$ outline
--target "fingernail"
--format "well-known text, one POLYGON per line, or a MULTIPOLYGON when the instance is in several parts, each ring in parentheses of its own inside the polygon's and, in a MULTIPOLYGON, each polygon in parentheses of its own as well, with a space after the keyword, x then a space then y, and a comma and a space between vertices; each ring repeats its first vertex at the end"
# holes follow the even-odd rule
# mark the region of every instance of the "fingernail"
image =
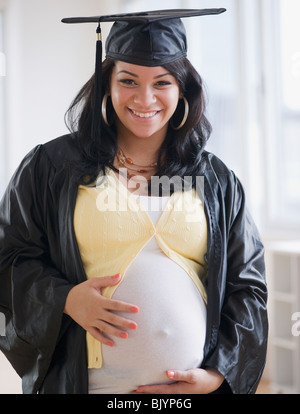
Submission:
POLYGON ((136 306, 134 306, 131 308, 132 312, 137 313, 139 312, 139 308, 136 306))
POLYGON ((136 330, 137 328, 137 324, 135 323, 131 323, 130 326, 131 329, 136 330))
POLYGON ((112 342, 108 342, 107 345, 111 347, 115 346, 113 345, 115 344, 111 341, 112 342))
POLYGON ((167 375, 169 378, 173 378, 175 376, 175 372, 171 370, 169 370, 168 372, 167 370, 167 375))
POLYGON ((128 333, 126 332, 122 332, 120 335, 122 338, 127 339, 128 337, 128 333))
POLYGON ((121 273, 119 273, 115 275, 114 274, 113 278, 118 279, 121 277, 121 273))

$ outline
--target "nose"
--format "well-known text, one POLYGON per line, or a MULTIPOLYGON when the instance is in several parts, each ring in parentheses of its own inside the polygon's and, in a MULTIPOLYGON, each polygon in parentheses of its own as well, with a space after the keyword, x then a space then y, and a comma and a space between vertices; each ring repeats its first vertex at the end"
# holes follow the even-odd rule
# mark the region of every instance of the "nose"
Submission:
POLYGON ((137 91, 134 97, 134 103, 138 105, 142 108, 150 108, 155 102, 156 104, 156 97, 154 92, 152 88, 150 87, 142 87, 137 91))

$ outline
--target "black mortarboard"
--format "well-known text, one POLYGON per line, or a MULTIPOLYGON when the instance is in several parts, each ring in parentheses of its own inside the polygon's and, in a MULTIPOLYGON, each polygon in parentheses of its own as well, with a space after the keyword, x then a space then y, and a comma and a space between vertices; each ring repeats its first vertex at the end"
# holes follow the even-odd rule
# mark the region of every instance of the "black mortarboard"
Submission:
POLYGON ((102 94, 102 44, 100 22, 114 22, 107 39, 106 44, 106 57, 111 59, 124 61, 130 63, 145 66, 161 66, 175 61, 187 55, 187 45, 185 29, 180 19, 187 17, 221 14, 227 10, 223 8, 216 9, 179 9, 152 11, 133 13, 129 13, 101 16, 64 18, 61 22, 68 23, 98 23, 97 32, 96 60, 95 77, 95 96, 92 133, 92 138, 97 139, 101 132, 101 123, 100 112, 97 106, 97 102, 101 102, 102 94))

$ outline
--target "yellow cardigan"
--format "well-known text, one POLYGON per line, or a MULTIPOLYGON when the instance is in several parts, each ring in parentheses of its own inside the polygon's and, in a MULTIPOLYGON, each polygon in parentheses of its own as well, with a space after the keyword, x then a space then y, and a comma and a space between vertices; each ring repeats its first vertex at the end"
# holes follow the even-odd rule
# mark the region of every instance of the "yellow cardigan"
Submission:
MULTIPOLYGON (((182 267, 195 283, 206 304, 206 292, 203 282, 206 272, 206 266, 204 258, 207 247, 207 225, 203 205, 195 190, 174 193, 169 200, 156 225, 154 225, 149 216, 134 194, 130 192, 118 179, 112 170, 107 169, 106 176, 98 178, 96 187, 79 186, 74 217, 75 232, 80 252, 87 278, 102 277, 122 273, 122 278, 126 276, 126 269, 151 238, 155 237, 158 244, 164 253, 172 260, 182 267)), ((88 364, 89 368, 102 368, 102 358, 101 343, 87 333, 88 364)), ((104 288, 101 294, 110 299, 118 285, 104 288)))

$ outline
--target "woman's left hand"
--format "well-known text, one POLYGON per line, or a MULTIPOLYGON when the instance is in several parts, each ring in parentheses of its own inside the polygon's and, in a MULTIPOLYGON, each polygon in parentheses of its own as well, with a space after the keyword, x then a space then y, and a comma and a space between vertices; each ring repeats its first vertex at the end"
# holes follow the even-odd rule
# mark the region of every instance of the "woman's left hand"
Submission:
POLYGON ((202 369, 198 368, 185 371, 173 370, 167 371, 167 377, 172 380, 174 380, 174 383, 168 384, 139 386, 134 393, 141 394, 208 394, 214 392, 220 387, 224 380, 224 377, 216 370, 212 368, 202 369))

